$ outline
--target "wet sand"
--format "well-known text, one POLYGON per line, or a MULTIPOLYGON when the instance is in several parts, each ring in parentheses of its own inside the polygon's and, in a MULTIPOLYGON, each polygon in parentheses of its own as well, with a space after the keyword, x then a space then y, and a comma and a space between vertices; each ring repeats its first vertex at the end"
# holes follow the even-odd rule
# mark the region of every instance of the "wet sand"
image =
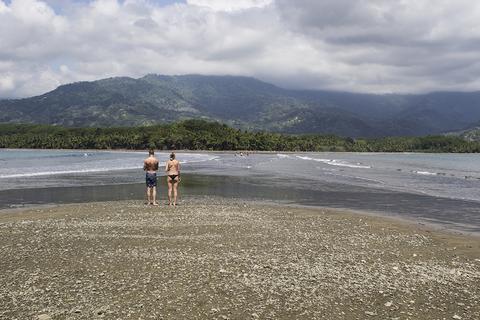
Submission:
MULTIPOLYGON (((480 203, 476 201, 435 197, 426 195, 332 183, 309 184, 302 181, 300 186, 291 185, 293 181, 263 176, 248 177, 220 176, 185 174, 184 179, 179 187, 180 193, 197 196, 205 196, 214 195, 226 198, 245 199, 260 201, 268 200, 278 203, 328 207, 332 208, 370 212, 385 216, 394 216, 417 222, 435 224, 440 228, 470 233, 480 235, 480 203)), ((144 183, 128 184, 98 185, 98 182, 108 179, 88 176, 76 176, 73 180, 77 183, 85 183, 85 186, 30 188, 23 188, 7 190, 0 190, 0 209, 11 208, 22 208, 44 204, 59 204, 127 200, 140 200, 144 194, 144 183)), ((159 195, 164 198, 166 193, 166 184, 159 186, 159 195)), ((70 181, 72 177, 60 177, 61 181, 70 181)))
POLYGON ((87 203, 33 208, 12 212, 3 211, 0 218, 0 319, 368 319, 480 319, 480 238, 437 231, 425 227, 384 218, 331 209, 294 207, 239 200, 205 197, 186 198, 177 208, 146 206, 138 200, 87 203))

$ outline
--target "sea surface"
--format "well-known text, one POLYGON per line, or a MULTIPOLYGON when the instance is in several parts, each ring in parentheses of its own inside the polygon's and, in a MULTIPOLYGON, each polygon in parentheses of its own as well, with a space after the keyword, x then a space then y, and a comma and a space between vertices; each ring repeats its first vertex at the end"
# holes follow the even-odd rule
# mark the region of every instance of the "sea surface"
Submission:
MULTIPOLYGON (((472 232, 480 232, 480 154, 372 153, 254 153, 250 154, 178 152, 177 157, 182 165, 182 181, 180 190, 183 194, 204 195, 214 195, 298 204, 363 210, 439 224, 446 228, 472 232)), ((146 152, 54 150, 20 150, 0 149, 0 208, 20 207, 37 204, 127 199, 142 199, 144 175, 142 167, 146 152)), ((162 152, 156 154, 162 164, 168 159, 168 153, 162 152)), ((159 194, 164 196, 164 183, 160 179, 159 194)), ((163 175, 162 167, 159 176, 163 175)))

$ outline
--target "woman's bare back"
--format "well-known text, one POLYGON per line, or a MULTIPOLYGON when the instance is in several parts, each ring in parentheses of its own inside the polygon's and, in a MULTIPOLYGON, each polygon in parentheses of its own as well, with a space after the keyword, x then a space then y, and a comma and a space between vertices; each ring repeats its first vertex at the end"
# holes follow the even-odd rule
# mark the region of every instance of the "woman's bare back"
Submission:
POLYGON ((168 161, 167 161, 165 170, 167 173, 167 175, 178 175, 180 170, 180 164, 178 160, 170 160, 168 161))

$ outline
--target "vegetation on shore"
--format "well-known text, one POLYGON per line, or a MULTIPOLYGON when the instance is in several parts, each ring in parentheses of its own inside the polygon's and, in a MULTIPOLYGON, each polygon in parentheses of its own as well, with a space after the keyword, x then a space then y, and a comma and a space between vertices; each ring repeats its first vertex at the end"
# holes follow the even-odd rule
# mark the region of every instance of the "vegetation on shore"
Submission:
POLYGON ((359 139, 345 138, 333 135, 294 135, 266 132, 254 132, 239 130, 220 123, 197 120, 185 120, 178 123, 139 127, 95 128, 68 128, 56 126, 27 124, 0 124, 0 148, 78 149, 145 149, 151 147, 158 149, 223 150, 293 151, 340 151, 363 152, 444 152, 467 153, 480 152, 480 142, 467 141, 459 137, 451 136, 395 137, 368 139, 359 139))

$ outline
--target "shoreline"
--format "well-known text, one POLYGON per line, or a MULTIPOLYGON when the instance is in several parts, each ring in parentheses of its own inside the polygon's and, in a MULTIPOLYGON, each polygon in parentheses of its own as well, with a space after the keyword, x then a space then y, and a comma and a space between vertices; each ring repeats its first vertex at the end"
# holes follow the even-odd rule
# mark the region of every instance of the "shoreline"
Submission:
POLYGON ((480 243, 476 237, 434 231, 388 218, 365 215, 339 209, 312 208, 215 197, 188 197, 177 208, 145 206, 141 200, 113 201, 29 208, 20 213, 0 214, 0 249, 3 255, 0 265, 0 279, 4 285, 0 290, 0 318, 81 319, 150 319, 206 319, 366 319, 421 318, 474 319, 480 317, 480 306, 476 302, 480 297, 480 243))
MULTIPOLYGON (((442 224, 430 221, 420 221, 420 220, 386 212, 367 210, 359 210, 343 207, 332 207, 317 205, 307 205, 296 203, 290 203, 286 202, 282 203, 271 199, 248 199, 239 197, 231 199, 236 202, 251 202, 260 205, 282 208, 302 209, 309 210, 328 211, 337 214, 344 214, 361 217, 369 217, 385 221, 386 223, 390 222, 394 224, 404 225, 425 232, 431 232, 448 235, 476 238, 480 239, 480 232, 469 231, 449 228, 442 224)), ((133 198, 132 200, 114 200, 98 201, 76 202, 56 203, 30 204, 9 208, 0 208, 0 221, 5 217, 17 215, 22 215, 22 212, 29 211, 39 211, 54 208, 60 208, 64 206, 76 206, 110 202, 135 201, 133 198)), ((179 201, 188 203, 189 200, 197 200, 203 197, 193 196, 187 196, 185 200, 179 201)), ((231 198, 221 197, 223 196, 203 196, 225 201, 231 198)), ((160 207, 165 206, 165 199, 159 199, 160 207)), ((142 201, 137 198, 136 201, 142 201)))
MULTIPOLYGON (((480 154, 480 152, 476 153, 474 152, 470 153, 460 152, 433 152, 417 151, 381 152, 367 151, 363 152, 357 151, 273 151, 251 150, 191 150, 187 149, 175 150, 165 150, 155 149, 156 152, 163 153, 179 152, 180 153, 218 153, 233 154, 243 152, 247 152, 255 154, 273 154, 280 153, 293 154, 297 153, 302 154, 315 153, 326 154, 330 153, 351 154, 377 154, 379 155, 384 154, 388 155, 397 154, 406 154, 404 155, 413 154, 411 155, 420 154, 425 155, 436 154, 469 155, 476 154, 480 154)), ((38 148, 0 148, 0 150, 19 151, 36 151, 40 150, 45 151, 50 151, 54 150, 63 151, 72 151, 101 152, 105 152, 148 153, 148 149, 60 149, 56 148, 52 149, 38 148)))
MULTIPOLYGON (((244 177, 226 176, 198 175, 190 175, 180 186, 180 195, 199 196, 216 196, 227 199, 233 198, 239 201, 244 200, 253 200, 268 203, 310 208, 314 207, 355 212, 360 214, 391 218, 401 221, 405 221, 411 224, 428 225, 435 229, 461 233, 476 236, 480 235, 480 217, 478 213, 478 201, 436 197, 421 194, 360 188, 343 191, 335 186, 335 190, 314 190, 300 189, 277 186, 274 182, 258 185, 244 177)), ((6 210, 19 210, 40 205, 49 205, 98 202, 103 201, 117 201, 141 199, 144 195, 144 183, 124 183, 126 184, 100 185, 94 186, 89 184, 81 186, 32 188, 0 190, 0 214, 6 210)), ((165 198, 166 188, 159 189, 160 200, 165 198)))
MULTIPOLYGON (((274 207, 323 211, 327 211, 336 214, 343 214, 367 218, 368 217, 384 221, 386 223, 390 223, 404 226, 407 228, 412 228, 423 232, 443 234, 449 236, 458 236, 476 239, 480 239, 480 232, 475 232, 448 228, 440 223, 425 221, 420 221, 410 218, 378 211, 357 210, 348 208, 331 207, 316 205, 304 205, 296 203, 280 203, 273 200, 265 199, 252 199, 234 198, 233 201, 238 202, 251 202, 257 205, 274 207)), ((72 202, 64 203, 56 203, 34 204, 9 208, 0 208, 0 223, 3 218, 8 217, 12 218, 17 215, 22 216, 22 212, 37 211, 42 211, 54 208, 59 209, 65 206, 71 206, 92 205, 108 202, 112 202, 135 201, 135 200, 108 200, 106 201, 72 202)), ((192 196, 180 202, 187 202, 193 199, 194 201, 199 199, 199 197, 192 196)), ((229 199, 221 196, 208 196, 222 201, 229 199)), ((166 206, 163 199, 159 201, 159 207, 166 206)), ((142 201, 137 199, 136 201, 142 201)))
MULTIPOLYGON (((443 225, 439 222, 437 223, 430 221, 422 221, 414 218, 401 216, 401 215, 378 211, 368 210, 359 210, 343 207, 333 207, 313 205, 289 204, 276 203, 272 201, 260 202, 258 203, 263 203, 271 206, 288 207, 300 209, 312 209, 325 210, 340 213, 345 213, 353 216, 354 215, 376 218, 382 220, 389 221, 395 224, 401 224, 427 232, 443 233, 449 235, 455 235, 476 238, 480 239, 480 232, 479 232, 448 228, 443 225)), ((1 208, 0 213, 1 215, 1 208)))

